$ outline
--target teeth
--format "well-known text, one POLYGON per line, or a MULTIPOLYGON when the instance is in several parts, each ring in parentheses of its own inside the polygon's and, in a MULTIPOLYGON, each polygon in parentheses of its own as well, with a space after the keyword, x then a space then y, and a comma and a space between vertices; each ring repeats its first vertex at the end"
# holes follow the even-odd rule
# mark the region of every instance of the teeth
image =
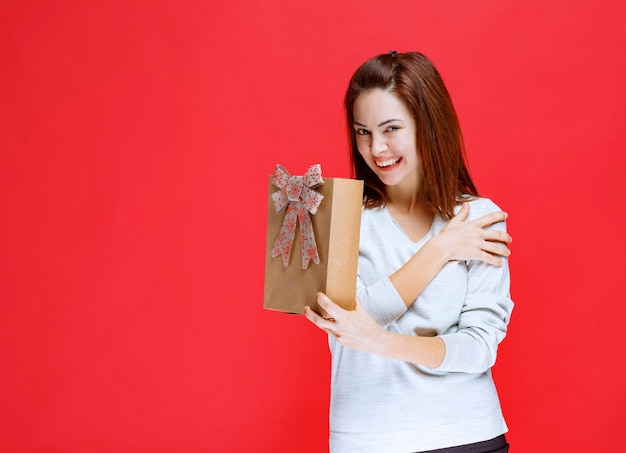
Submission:
POLYGON ((398 158, 395 158, 382 161, 377 161, 376 164, 379 167, 387 167, 395 164, 400 160, 399 156, 398 158))

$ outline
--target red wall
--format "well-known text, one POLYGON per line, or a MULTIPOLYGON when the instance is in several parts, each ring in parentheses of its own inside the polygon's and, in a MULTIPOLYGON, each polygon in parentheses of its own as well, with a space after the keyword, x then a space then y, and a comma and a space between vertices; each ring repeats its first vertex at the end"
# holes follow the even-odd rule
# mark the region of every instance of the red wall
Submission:
POLYGON ((515 452, 609 451, 617 444, 626 408, 623 323, 624 212, 626 197, 623 182, 626 105, 626 7, 622 1, 571 2, 559 1, 316 1, 47 1, 19 0, 3 2, 0 34, 0 450, 15 452, 319 452, 327 450, 329 357, 324 336, 302 318, 262 310, 267 177, 279 162, 296 174, 319 162, 327 176, 349 176, 341 104, 347 78, 365 58, 389 50, 421 50, 437 63, 454 98, 466 136, 472 169, 480 189, 510 213, 514 315, 495 370, 515 452))

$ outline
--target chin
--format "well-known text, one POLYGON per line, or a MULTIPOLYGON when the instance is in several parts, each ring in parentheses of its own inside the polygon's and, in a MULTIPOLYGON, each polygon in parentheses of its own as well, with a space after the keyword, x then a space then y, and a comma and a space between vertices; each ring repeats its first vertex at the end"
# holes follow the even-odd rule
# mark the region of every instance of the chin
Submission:
POLYGON ((394 186, 398 185, 402 182, 403 178, 401 177, 385 177, 387 175, 379 176, 379 178, 385 186, 394 186))
POLYGON ((397 167, 393 169, 389 170, 383 170, 374 164, 369 167, 378 178, 385 186, 395 186, 400 184, 406 179, 407 175, 406 171, 401 167, 397 167))

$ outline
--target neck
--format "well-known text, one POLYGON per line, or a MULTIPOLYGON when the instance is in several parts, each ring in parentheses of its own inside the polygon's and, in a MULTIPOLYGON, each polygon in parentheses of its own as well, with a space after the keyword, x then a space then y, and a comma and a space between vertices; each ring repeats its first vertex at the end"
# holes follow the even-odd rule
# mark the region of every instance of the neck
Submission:
POLYGON ((417 189, 414 185, 399 184, 399 185, 385 187, 385 204, 392 207, 396 212, 409 213, 417 211, 423 211, 424 207, 428 204, 421 195, 422 191, 417 189))
MULTIPOLYGON (((406 192, 402 192, 395 190, 390 190, 387 194, 385 204, 388 211, 391 216, 398 224, 409 238, 414 242, 418 241, 426 235, 431 228, 435 214, 434 208, 420 196, 417 191, 406 192)), ((387 189, 391 189, 388 185, 387 189)))

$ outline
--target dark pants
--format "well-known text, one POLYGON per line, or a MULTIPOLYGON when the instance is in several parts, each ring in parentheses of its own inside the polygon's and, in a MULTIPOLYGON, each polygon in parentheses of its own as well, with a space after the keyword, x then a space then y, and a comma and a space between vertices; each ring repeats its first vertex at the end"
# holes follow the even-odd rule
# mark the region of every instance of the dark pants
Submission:
POLYGON ((421 452, 422 453, 507 453, 509 450, 509 445, 506 441, 505 435, 501 435, 493 439, 486 441, 452 447, 421 452))

